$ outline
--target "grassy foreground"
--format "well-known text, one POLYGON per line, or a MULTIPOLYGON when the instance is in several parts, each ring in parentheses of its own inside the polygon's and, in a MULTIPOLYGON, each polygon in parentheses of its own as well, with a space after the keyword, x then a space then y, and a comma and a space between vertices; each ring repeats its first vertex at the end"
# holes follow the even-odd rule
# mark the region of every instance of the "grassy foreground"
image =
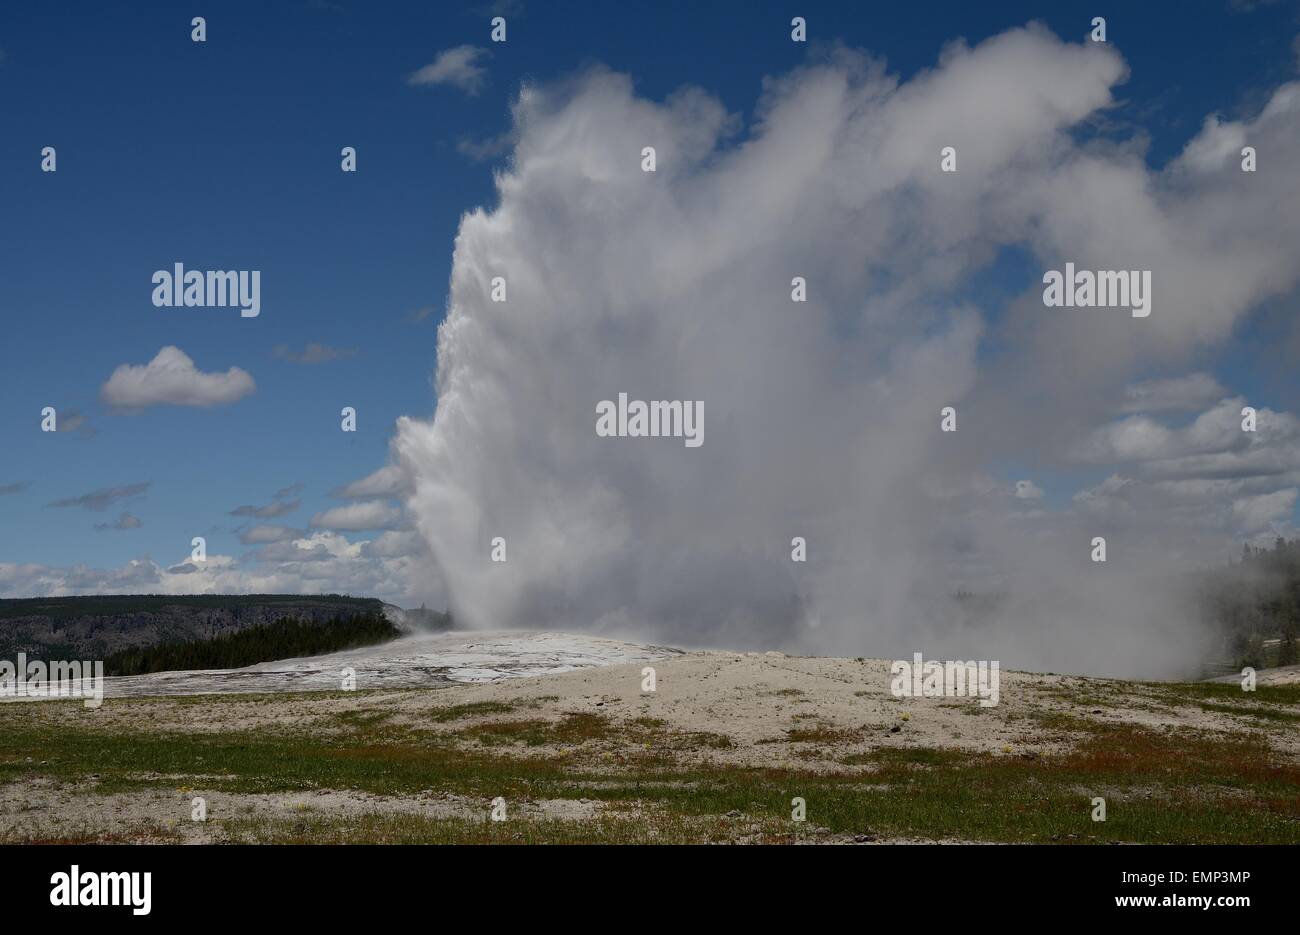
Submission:
MULTIPOLYGON (((4 843, 55 841, 192 841, 191 800, 199 794, 211 802, 202 841, 291 843, 659 843, 934 840, 1085 843, 1300 843, 1300 767, 1272 747, 1269 730, 1295 730, 1300 719, 1300 686, 1263 687, 1251 697, 1225 685, 1169 684, 1147 689, 1144 704, 1192 706, 1240 721, 1243 729, 1225 732, 1100 723, 1057 708, 1031 714, 1037 729, 1062 747, 1057 753, 982 752, 933 746, 853 746, 852 731, 793 727, 780 740, 783 765, 769 767, 732 763, 733 741, 724 733, 674 730, 655 717, 615 718, 604 712, 554 710, 555 697, 431 706, 417 721, 394 715, 393 692, 313 693, 312 704, 323 712, 308 722, 225 729, 222 711, 257 709, 256 696, 107 701, 108 719, 87 718, 76 703, 0 704, 0 780, 19 814, 0 827, 4 843), (211 715, 201 729, 179 731, 165 726, 188 705, 211 715), (146 705, 152 722, 122 730, 137 705, 146 705), (1094 797, 1106 799, 1106 821, 1093 821, 1094 797), (806 821, 792 820, 795 798, 805 801, 806 821), (492 802, 499 798, 505 821, 491 821, 492 802), (350 707, 332 711, 331 698, 350 707)), ((1107 704, 1105 692, 1081 698, 1083 705, 1107 704)), ((993 717, 983 709, 971 708, 972 717, 993 717)))

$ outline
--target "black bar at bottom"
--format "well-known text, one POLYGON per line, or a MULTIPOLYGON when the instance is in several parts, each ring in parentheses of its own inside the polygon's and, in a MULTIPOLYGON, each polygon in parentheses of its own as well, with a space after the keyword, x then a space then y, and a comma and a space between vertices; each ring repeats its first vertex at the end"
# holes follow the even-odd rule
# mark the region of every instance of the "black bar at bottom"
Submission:
POLYGON ((786 906, 798 912, 851 907, 939 914, 935 921, 964 906, 973 911, 1063 909, 1063 919, 1134 915, 1185 920, 1191 915, 1228 922, 1259 911, 1278 913, 1294 905, 1294 849, 1274 846, 1060 847, 990 845, 760 848, 596 847, 413 847, 127 846, 10 846, 0 849, 0 885, 10 920, 29 924, 34 917, 83 921, 112 918, 128 925, 185 922, 206 924, 276 921, 376 924, 376 912, 422 913, 464 909, 496 922, 505 911, 527 914, 540 920, 603 908, 632 925, 648 921, 675 901, 695 905, 690 915, 731 917, 786 906), (119 906, 69 905, 75 883, 77 902, 118 900, 119 906))

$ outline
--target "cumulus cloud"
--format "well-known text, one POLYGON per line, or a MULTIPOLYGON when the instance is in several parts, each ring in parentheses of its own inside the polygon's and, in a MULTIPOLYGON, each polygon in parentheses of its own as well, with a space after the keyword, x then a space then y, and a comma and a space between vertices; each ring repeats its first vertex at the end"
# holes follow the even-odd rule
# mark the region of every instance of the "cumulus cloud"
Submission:
POLYGON ((1090 432, 1078 449, 1081 460, 1105 463, 1138 461, 1149 476, 1184 477, 1200 475, 1237 477, 1284 472, 1297 466, 1295 457, 1300 454, 1300 419, 1265 407, 1256 411, 1257 431, 1242 431, 1243 412, 1248 402, 1240 396, 1220 401, 1183 426, 1171 426, 1145 414, 1124 417, 1090 432))
MULTIPOLYGON (((437 408, 432 420, 400 419, 393 454, 412 485, 407 503, 462 622, 480 626, 547 625, 633 630, 678 642, 882 655, 950 651, 1017 665, 1124 674, 1171 674, 1197 655, 1182 594, 1168 587, 1170 573, 1211 553, 1213 538, 1190 536, 1162 549, 1162 519, 1146 510, 1138 520, 1104 507, 1125 490, 1151 491, 1154 477, 1077 498, 1065 512, 1015 510, 1005 486, 983 480, 1006 457, 1028 466, 1123 461, 1146 464, 1212 455, 1249 456, 1237 425, 1213 410, 1188 429, 1159 423, 1151 413, 1203 404, 1211 382, 1142 387, 1144 369, 1166 372, 1225 338, 1248 308, 1294 289, 1300 265, 1300 217, 1290 205, 1300 176, 1300 100, 1288 85, 1241 131, 1270 156, 1267 170, 1248 177, 1226 160, 1225 123, 1208 124, 1175 165, 1152 171, 1135 148, 1089 134, 1089 123, 1110 108, 1128 67, 1112 45, 1067 43, 1036 26, 944 49, 937 66, 903 83, 872 57, 846 50, 766 81, 753 126, 737 138, 738 120, 707 92, 684 88, 660 104, 635 95, 630 78, 599 68, 558 84, 526 86, 514 106, 514 159, 497 177, 498 206, 465 215, 455 242, 448 313, 438 333, 437 408), (1151 318, 1105 309, 1044 309, 1038 282, 995 317, 969 302, 971 280, 1006 247, 1028 250, 1043 268, 1152 269, 1155 288, 1151 318), (634 399, 703 400, 708 441, 694 450, 669 439, 596 437, 595 404, 622 391, 634 399), (962 626, 949 595, 965 585, 1016 595, 1000 619, 981 628, 962 626), (1124 562, 1091 563, 1088 545, 1103 518, 1124 562), (939 432, 940 408, 958 407, 959 431, 939 432), (957 148, 959 172, 939 172, 941 147, 957 148), (490 301, 490 279, 507 277, 510 302, 490 301), (809 561, 791 562, 793 536, 807 538, 809 561), (791 303, 791 279, 806 277, 808 301, 791 303), (657 172, 640 171, 644 145, 656 146, 657 172), (507 540, 508 562, 490 562, 490 541, 507 540)), ((1237 512, 1247 521, 1280 513, 1276 500, 1237 512)))
POLYGON ((1298 491, 1295 487, 1266 494, 1235 500, 1232 505, 1234 515, 1244 528, 1251 531, 1273 528, 1277 522, 1289 518, 1294 512, 1298 491))
POLYGON ((1242 431, 1243 397, 1223 399, 1183 425, 1167 425, 1147 416, 1126 418, 1093 431, 1085 448, 1088 456, 1095 461, 1125 460, 1124 471, 1076 494, 1075 503, 1093 515, 1122 519, 1127 525, 1143 521, 1170 540, 1184 544, 1208 533, 1217 534, 1219 543, 1234 540, 1271 544, 1272 537, 1297 535, 1293 518, 1296 488, 1300 483, 1300 418, 1263 407, 1256 411, 1256 431, 1242 431))
POLYGON ((369 500, 332 508, 314 515, 311 520, 312 527, 348 530, 361 530, 382 529, 398 524, 402 519, 402 512, 397 508, 382 500, 369 500))
POLYGON ((338 535, 328 535, 322 538, 321 534, 317 533, 309 537, 276 542, 258 551, 255 557, 264 564, 278 564, 281 568, 298 567, 300 563, 324 562, 340 556, 356 556, 347 540, 338 535))
POLYGON ((419 533, 412 530, 391 530, 383 533, 374 540, 366 544, 364 551, 369 555, 382 558, 396 558, 406 556, 427 556, 427 547, 419 533))
POLYGON ((111 569, 94 569, 82 564, 63 567, 55 567, 29 563, 24 564, 0 562, 0 594, 9 597, 40 596, 60 596, 91 593, 104 594, 159 593, 155 590, 163 578, 162 569, 147 558, 132 559, 122 566, 111 569))
POLYGON ((191 358, 176 346, 164 346, 147 365, 119 365, 101 389, 101 399, 108 405, 124 409, 138 409, 162 404, 208 407, 232 403, 254 392, 255 382, 247 372, 237 367, 232 367, 224 373, 205 373, 198 370, 191 358))
POLYGON ((0 597, 58 596, 76 594, 168 594, 345 593, 378 597, 405 606, 445 606, 445 591, 437 574, 430 571, 428 553, 422 543, 410 543, 416 550, 408 553, 397 547, 402 540, 381 535, 378 539, 351 541, 336 532, 318 531, 308 536, 264 545, 245 558, 209 553, 207 562, 195 563, 187 558, 166 566, 144 556, 114 568, 92 568, 84 565, 54 566, 0 562, 0 597), (383 540, 386 547, 370 548, 383 540))
POLYGON ((489 54, 486 49, 467 44, 441 51, 433 62, 412 73, 408 78, 408 83, 413 86, 450 85, 472 95, 479 93, 485 83, 486 69, 478 62, 489 54))

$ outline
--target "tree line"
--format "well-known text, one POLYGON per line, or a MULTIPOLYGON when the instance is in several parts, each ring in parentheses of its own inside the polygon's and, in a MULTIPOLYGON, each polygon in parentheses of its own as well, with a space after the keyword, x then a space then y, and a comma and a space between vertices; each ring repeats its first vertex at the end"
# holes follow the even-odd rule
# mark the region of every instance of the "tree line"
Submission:
POLYGON ((1300 664, 1300 539, 1288 540, 1278 536, 1271 548, 1244 546, 1241 560, 1209 574, 1202 587, 1201 598, 1203 610, 1222 633, 1235 665, 1259 668, 1300 664))
POLYGON ((105 670, 107 675, 137 675, 162 671, 239 668, 261 662, 320 654, 387 642, 402 633, 382 614, 358 614, 345 618, 333 618, 320 624, 289 617, 200 641, 176 642, 121 650, 105 658, 105 670))

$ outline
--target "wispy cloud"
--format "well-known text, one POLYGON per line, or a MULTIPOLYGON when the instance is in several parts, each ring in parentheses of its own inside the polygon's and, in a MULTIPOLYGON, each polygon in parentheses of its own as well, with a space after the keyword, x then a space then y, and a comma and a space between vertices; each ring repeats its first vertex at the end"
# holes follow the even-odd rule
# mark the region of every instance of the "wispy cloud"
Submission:
POLYGON ((99 489, 76 497, 66 498, 52 502, 48 506, 57 508, 78 507, 93 511, 102 511, 115 502, 131 499, 141 496, 149 489, 151 482, 140 482, 132 484, 99 489))
POLYGON ((379 469, 364 477, 331 491, 331 496, 342 499, 359 499, 399 497, 409 492, 407 477, 397 466, 389 465, 379 469))
POLYGON ((246 530, 240 534, 240 543, 245 544, 268 544, 294 538, 301 535, 300 531, 288 527, 272 525, 257 525, 246 530))
POLYGON ((75 433, 82 439, 90 439, 96 435, 96 430, 91 424, 85 414, 74 408, 56 406, 57 416, 57 430, 60 435, 75 433))
POLYGON ((295 352, 287 345, 282 344, 275 347, 272 353, 278 358, 298 364, 319 364, 355 356, 358 351, 354 348, 336 348, 313 342, 307 344, 301 352, 295 352))
POLYGON ((477 62, 488 54, 486 49, 467 44, 445 50, 437 55, 434 61, 412 73, 408 78, 408 84, 415 86, 450 85, 474 96, 481 91, 486 79, 486 69, 477 62))
POLYGON ((141 520, 129 512, 123 512, 116 521, 109 523, 103 523, 95 524, 94 528, 98 531, 108 531, 113 530, 117 531, 133 529, 141 527, 143 524, 141 520))
POLYGON ((474 8, 476 13, 480 15, 495 16, 499 15, 512 18, 522 16, 525 8, 524 0, 488 0, 488 2, 479 4, 474 8))
POLYGON ((369 500, 329 509, 313 516, 311 523, 312 527, 348 530, 384 529, 397 525, 402 518, 402 511, 381 500, 369 500))
POLYGON ((1210 374, 1199 372, 1179 377, 1146 381, 1128 385, 1125 389, 1124 412, 1190 411, 1199 409, 1229 395, 1219 382, 1210 374))
POLYGON ((280 516, 298 510, 301 504, 299 499, 282 501, 277 500, 266 506, 260 507, 249 505, 242 505, 231 511, 230 516, 243 516, 261 518, 270 518, 280 516))
POLYGON ((455 146, 458 152, 476 162, 488 161, 499 157, 511 151, 517 137, 515 131, 508 131, 497 135, 477 140, 467 136, 460 138, 455 146))
POLYGON ((297 496, 304 488, 304 484, 297 482, 279 490, 274 495, 273 502, 265 506, 242 505, 230 511, 230 515, 235 516, 261 518, 272 518, 296 511, 301 505, 301 501, 297 496))

